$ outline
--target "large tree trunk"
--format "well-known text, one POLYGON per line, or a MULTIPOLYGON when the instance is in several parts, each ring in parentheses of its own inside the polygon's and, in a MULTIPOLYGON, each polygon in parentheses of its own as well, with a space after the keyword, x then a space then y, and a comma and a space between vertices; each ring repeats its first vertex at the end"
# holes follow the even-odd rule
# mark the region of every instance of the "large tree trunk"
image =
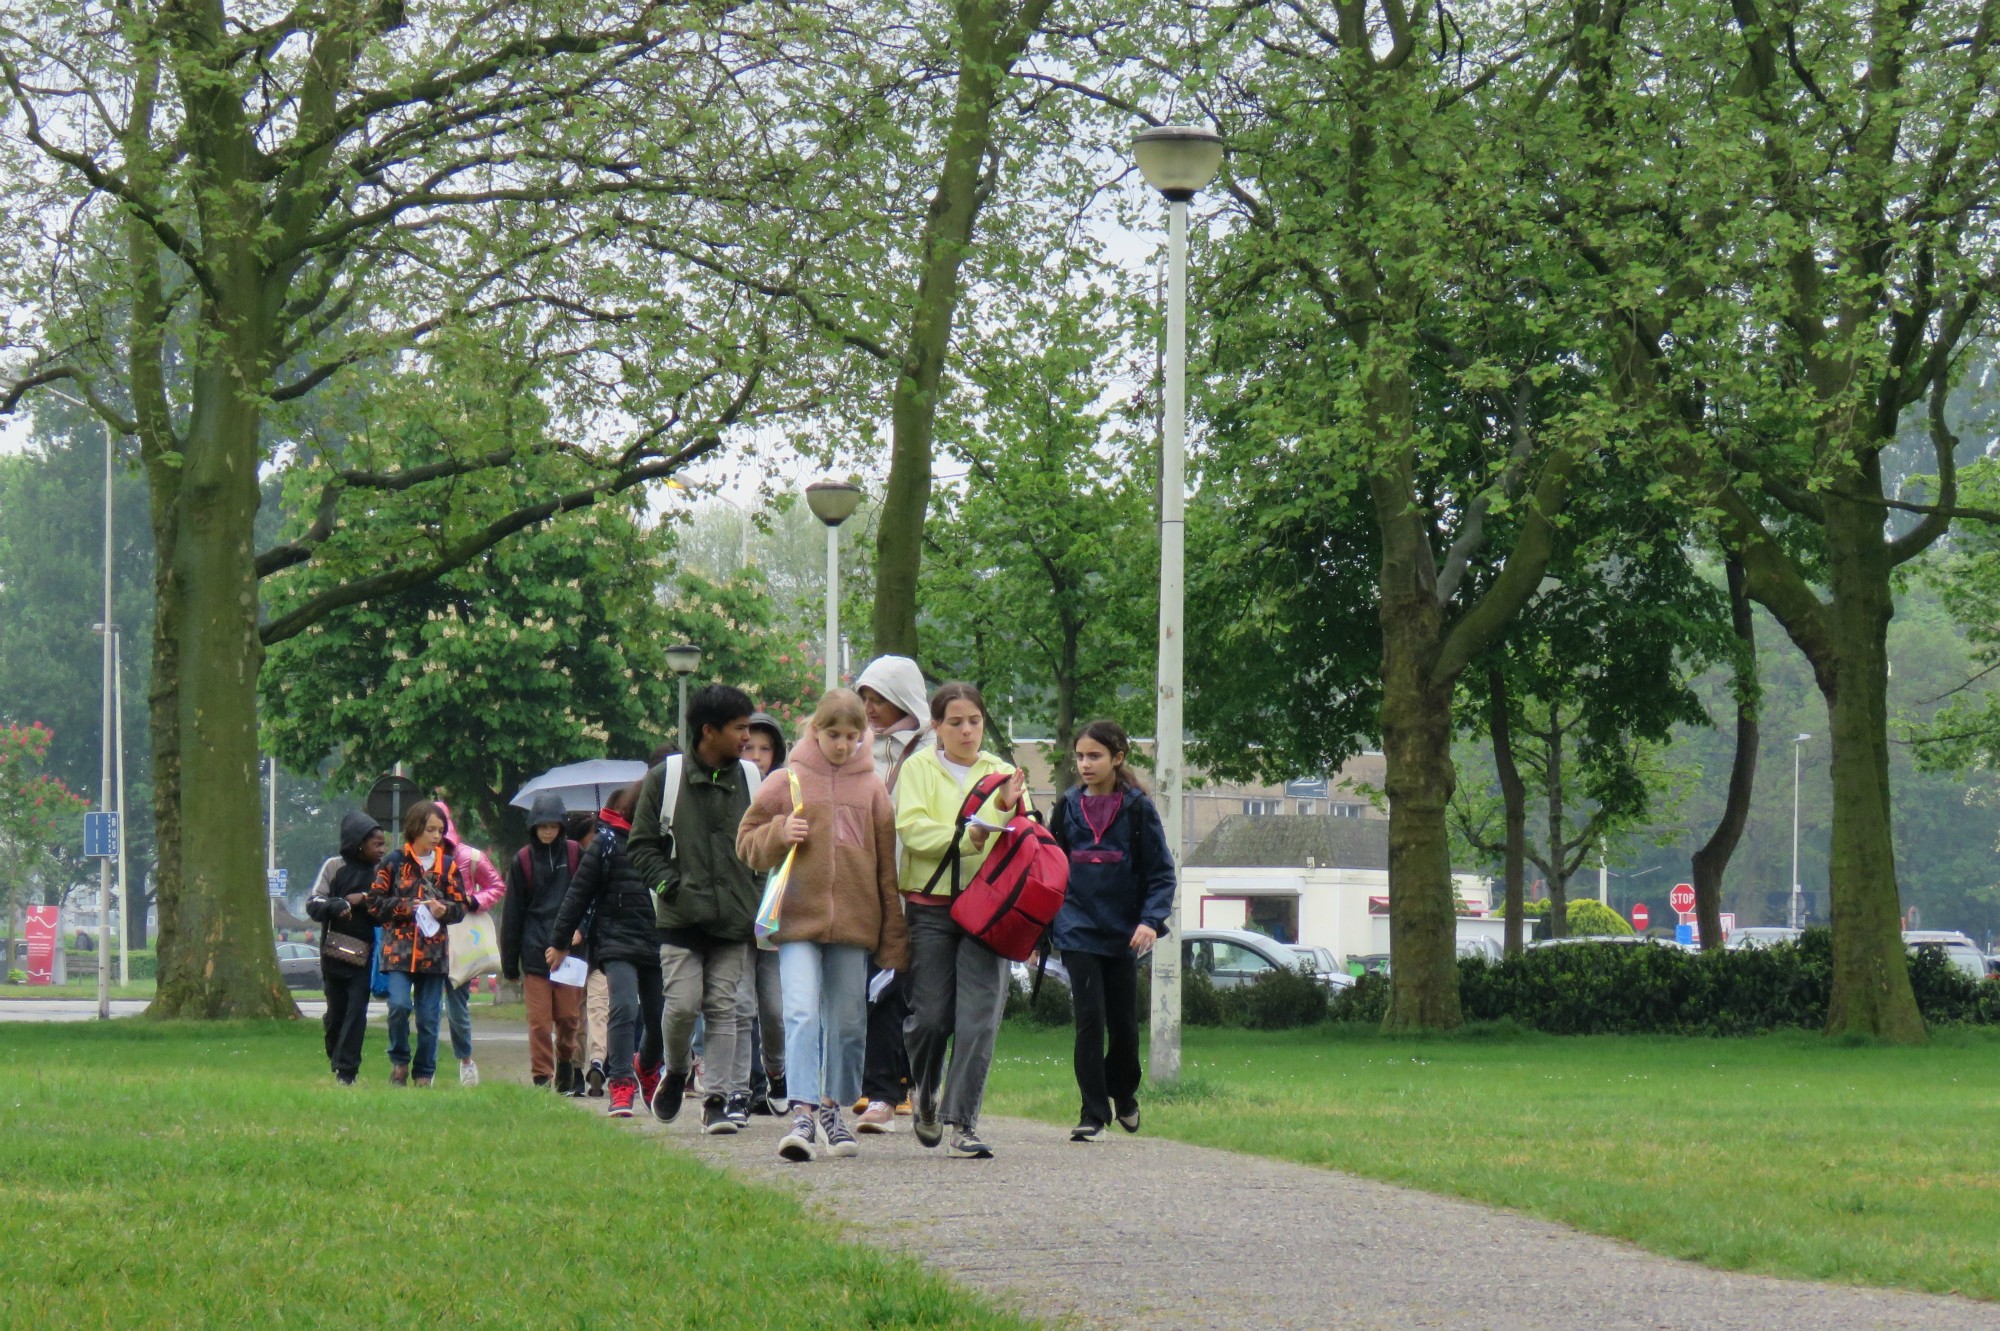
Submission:
POLYGON ((959 63, 952 118, 939 180, 928 207, 920 247, 920 276, 891 403, 891 462, 877 524, 876 591, 872 617, 873 653, 918 657, 917 602, 923 531, 931 490, 932 453, 942 377, 962 293, 961 272, 988 189, 981 178, 993 143, 995 111, 1004 85, 1028 38, 1039 28, 1052 0, 1024 0, 1019 16, 1010 16, 1006 0, 974 0, 958 5, 959 63))
POLYGON ((1908 977, 1906 949, 1901 936, 1890 799, 1886 710, 1888 625, 1893 613, 1890 557, 1881 535, 1885 510, 1829 496, 1825 500, 1830 580, 1833 598, 1828 608, 1836 650, 1829 661, 1813 663, 1830 714, 1833 799, 1830 884, 1835 969, 1827 1027, 1828 1034, 1861 1033, 1913 1044, 1927 1037, 1908 977))
POLYGON ((1549 732, 1546 736, 1547 828, 1549 857, 1543 865, 1549 893, 1549 936, 1556 938, 1568 936, 1567 909, 1567 884, 1569 876, 1569 863, 1563 840, 1563 786, 1562 753, 1563 731, 1559 718, 1557 705, 1551 703, 1549 732))
POLYGON ((1749 814, 1760 738, 1757 663, 1754 624, 1741 558, 1731 553, 1725 562, 1733 631, 1739 643, 1733 672, 1736 701, 1735 747, 1725 805, 1710 839, 1692 855, 1691 873, 1701 945, 1704 951, 1722 950, 1725 942, 1721 925, 1722 885, 1727 866, 1740 840, 1749 814))
POLYGON ((1388 575, 1399 560, 1389 552, 1400 528, 1384 529, 1385 573, 1380 615, 1383 633, 1383 693, 1381 720, 1389 814, 1391 997, 1383 1028, 1388 1031, 1456 1029, 1462 1022, 1456 967, 1455 934, 1456 904, 1445 815, 1456 785, 1451 755, 1453 682, 1435 683, 1430 672, 1442 616, 1433 596, 1390 593, 1388 575))
POLYGON ((262 656, 252 529, 258 505, 259 412, 245 401, 224 355, 217 355, 197 372, 213 381, 197 387, 181 479, 173 564, 178 596, 178 836, 181 876, 171 910, 163 903, 163 941, 158 991, 149 1012, 157 1017, 294 1017, 298 1012, 277 970, 257 827, 260 804, 256 685, 262 656))
POLYGON ((1524 899, 1526 820, 1525 790, 1513 749, 1507 687, 1504 672, 1497 665, 1489 668, 1488 686, 1489 706, 1489 730, 1503 806, 1504 834, 1504 951, 1507 956, 1519 956, 1524 950, 1524 899))

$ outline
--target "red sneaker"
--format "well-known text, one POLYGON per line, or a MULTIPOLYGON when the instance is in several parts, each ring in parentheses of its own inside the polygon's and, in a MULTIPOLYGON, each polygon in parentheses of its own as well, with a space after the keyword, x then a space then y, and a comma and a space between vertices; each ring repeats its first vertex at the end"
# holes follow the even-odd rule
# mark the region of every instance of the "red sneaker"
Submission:
POLYGON ((611 1085, 609 1092, 609 1103, 606 1111, 608 1116, 624 1118, 632 1118, 635 1086, 627 1081, 611 1085))
POLYGON ((663 1066, 656 1066, 650 1069, 637 1068, 635 1062, 635 1068, 638 1079, 640 1102, 649 1106, 653 1103, 655 1092, 660 1082, 663 1070, 663 1066))

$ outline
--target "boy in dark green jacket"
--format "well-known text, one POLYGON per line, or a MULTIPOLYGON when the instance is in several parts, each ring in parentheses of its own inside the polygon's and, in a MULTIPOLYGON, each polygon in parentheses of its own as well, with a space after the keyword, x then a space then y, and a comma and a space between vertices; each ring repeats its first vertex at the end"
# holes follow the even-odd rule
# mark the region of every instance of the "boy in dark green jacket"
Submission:
POLYGON ((641 878, 653 890, 665 994, 662 1051, 640 1050, 639 1084, 657 1118, 668 1122, 679 1112, 691 1066, 691 1038, 697 1014, 705 1023, 703 1131, 716 1134, 733 1132, 747 1120, 748 1086, 734 1083, 739 1025, 737 994, 751 960, 754 920, 763 880, 736 856, 736 832, 757 786, 756 769, 740 759, 754 706, 746 693, 731 687, 713 684, 691 696, 687 711, 688 732, 697 739, 691 752, 670 757, 648 773, 639 793, 627 854, 641 878))

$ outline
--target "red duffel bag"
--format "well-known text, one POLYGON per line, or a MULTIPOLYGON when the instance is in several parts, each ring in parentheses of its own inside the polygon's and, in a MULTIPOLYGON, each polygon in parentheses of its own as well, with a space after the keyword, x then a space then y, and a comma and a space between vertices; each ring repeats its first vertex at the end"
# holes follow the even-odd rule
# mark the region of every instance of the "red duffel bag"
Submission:
POLYGON ((1026 961, 1044 939, 1066 898, 1069 858, 1041 822, 1039 813, 1017 810, 1005 826, 993 834, 998 840, 970 884, 960 886, 961 844, 969 819, 1011 778, 1007 772, 983 777, 968 791, 955 825, 953 842, 924 890, 931 892, 948 868, 952 875, 951 919, 989 950, 1011 961, 1026 961))

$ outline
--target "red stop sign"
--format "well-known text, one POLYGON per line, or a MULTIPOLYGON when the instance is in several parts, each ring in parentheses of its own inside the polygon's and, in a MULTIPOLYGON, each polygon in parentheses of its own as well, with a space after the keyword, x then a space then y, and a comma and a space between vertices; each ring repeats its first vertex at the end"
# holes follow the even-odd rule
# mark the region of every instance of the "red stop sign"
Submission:
POLYGON ((1635 930, 1643 931, 1648 927, 1649 919, 1648 907, 1643 903, 1636 903, 1631 910, 1631 922, 1635 930))
POLYGON ((1696 898, 1693 886, 1687 883, 1679 883, 1673 887, 1670 897, 1670 905, 1678 914, 1685 915, 1693 913, 1696 906, 1696 898))

